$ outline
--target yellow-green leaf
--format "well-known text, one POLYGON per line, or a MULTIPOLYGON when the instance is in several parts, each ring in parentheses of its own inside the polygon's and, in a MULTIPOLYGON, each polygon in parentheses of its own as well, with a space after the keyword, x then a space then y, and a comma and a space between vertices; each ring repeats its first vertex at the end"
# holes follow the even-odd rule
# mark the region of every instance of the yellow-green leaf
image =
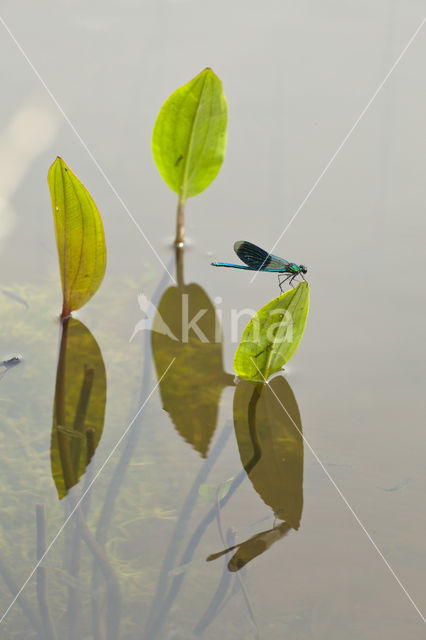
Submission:
POLYGON ((81 308, 97 291, 103 279, 106 265, 106 250, 103 226, 99 212, 94 201, 84 186, 59 156, 49 169, 48 180, 51 197, 63 293, 63 303, 62 318, 70 314, 73 310, 81 308))
POLYGON ((269 302, 256 313, 245 328, 234 358, 234 369, 241 378, 260 381, 267 379, 274 373, 281 369, 285 363, 289 361, 299 346, 305 328, 309 305, 309 286, 305 281, 269 302))
POLYGON ((227 124, 227 105, 220 80, 209 67, 192 80, 172 93, 161 108, 154 127, 152 139, 152 149, 154 160, 161 175, 169 187, 179 195, 182 201, 201 192, 214 180, 220 169, 225 155, 227 124))

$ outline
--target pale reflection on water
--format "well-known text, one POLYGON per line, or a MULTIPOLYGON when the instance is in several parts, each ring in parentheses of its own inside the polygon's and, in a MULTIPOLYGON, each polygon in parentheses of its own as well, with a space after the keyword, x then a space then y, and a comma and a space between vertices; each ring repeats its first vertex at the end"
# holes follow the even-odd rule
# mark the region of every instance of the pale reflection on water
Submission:
POLYGON ((16 190, 22 187, 26 174, 31 166, 52 144, 60 127, 63 123, 59 113, 49 102, 47 97, 38 91, 17 108, 8 122, 3 122, 0 132, 0 251, 3 244, 11 233, 16 223, 16 214, 11 203, 16 190))

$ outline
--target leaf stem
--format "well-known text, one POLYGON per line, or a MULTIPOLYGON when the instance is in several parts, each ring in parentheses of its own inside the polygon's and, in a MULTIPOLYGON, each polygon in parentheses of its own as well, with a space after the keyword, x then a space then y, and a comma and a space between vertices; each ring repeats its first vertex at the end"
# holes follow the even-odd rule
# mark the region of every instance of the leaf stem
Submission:
POLYGON ((64 293, 62 312, 61 313, 61 319, 63 320, 69 317, 71 313, 71 307, 70 303, 69 296, 65 297, 64 293))
POLYGON ((179 198, 177 210, 176 231, 175 245, 182 247, 184 243, 184 216, 185 198, 181 196, 179 198))
POLYGON ((249 430, 253 451, 253 457, 243 466, 248 476, 252 470, 260 460, 262 455, 262 450, 257 430, 256 421, 256 411, 257 405, 264 387, 264 382, 256 384, 248 406, 248 420, 249 430))
MULTIPOLYGON (((66 359, 68 335, 68 328, 69 318, 65 318, 61 324, 62 331, 56 381, 55 398, 55 418, 54 423, 56 427, 66 427, 65 395, 66 393, 66 359)), ((59 452, 65 486, 66 492, 76 483, 72 461, 70 446, 69 436, 58 429, 56 431, 59 452)))
POLYGON ((182 246, 177 243, 175 253, 176 251, 176 276, 178 287, 181 289, 184 285, 184 250, 182 246))

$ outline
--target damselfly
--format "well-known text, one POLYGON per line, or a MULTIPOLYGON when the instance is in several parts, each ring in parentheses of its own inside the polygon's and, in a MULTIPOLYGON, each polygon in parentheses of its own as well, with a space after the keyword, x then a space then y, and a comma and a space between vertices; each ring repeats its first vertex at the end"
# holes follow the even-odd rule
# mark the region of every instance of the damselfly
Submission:
POLYGON ((238 256, 247 266, 220 262, 215 262, 211 263, 213 266, 235 268, 256 271, 274 272, 278 274, 279 285, 282 292, 282 286, 287 280, 290 286, 294 279, 299 275, 305 280, 304 276, 307 272, 307 268, 303 265, 299 265, 268 253, 259 247, 247 241, 237 241, 234 245, 234 250, 238 256), (285 274, 284 278, 281 274, 285 274))

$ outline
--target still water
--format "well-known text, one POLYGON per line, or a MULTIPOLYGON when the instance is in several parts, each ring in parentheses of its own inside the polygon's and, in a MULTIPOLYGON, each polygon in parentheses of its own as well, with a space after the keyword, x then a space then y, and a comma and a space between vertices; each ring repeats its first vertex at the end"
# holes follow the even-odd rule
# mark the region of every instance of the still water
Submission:
POLYGON ((0 637, 7 639, 135 639, 245 638, 308 640, 425 638, 426 611, 424 377, 425 186, 424 71, 426 32, 421 29, 323 176, 316 182, 425 17, 425 0, 362 2, 197 2, 189 0, 30 3, 2 2, 0 34, 2 92, 0 134, 0 361, 21 353, 21 363, 0 368, 1 446, 0 485, 0 637), (61 295, 46 170, 60 154, 90 190, 103 217, 108 250, 107 274, 98 294, 68 325, 72 350, 66 362, 73 382, 71 416, 93 374, 94 413, 86 416, 89 436, 77 439, 71 451, 84 449, 87 463, 68 496, 58 470, 58 430, 52 430, 60 348, 61 295), (178 260, 170 246, 174 231, 176 199, 161 180, 151 159, 150 136, 157 112, 168 94, 210 65, 222 79, 230 113, 227 157, 218 178, 205 192, 187 203, 187 245, 178 260), (243 238, 270 249, 297 210, 297 215, 274 252, 307 267, 312 305, 301 346, 287 367, 258 398, 251 383, 235 381, 232 363, 238 340, 250 315, 278 293, 275 275, 261 273, 251 285, 249 273, 211 268, 211 260, 233 261, 233 242, 243 238), (181 342, 183 299, 190 317, 206 309, 198 324, 208 342, 192 332, 181 342), (156 308, 172 335, 160 323, 156 308))

